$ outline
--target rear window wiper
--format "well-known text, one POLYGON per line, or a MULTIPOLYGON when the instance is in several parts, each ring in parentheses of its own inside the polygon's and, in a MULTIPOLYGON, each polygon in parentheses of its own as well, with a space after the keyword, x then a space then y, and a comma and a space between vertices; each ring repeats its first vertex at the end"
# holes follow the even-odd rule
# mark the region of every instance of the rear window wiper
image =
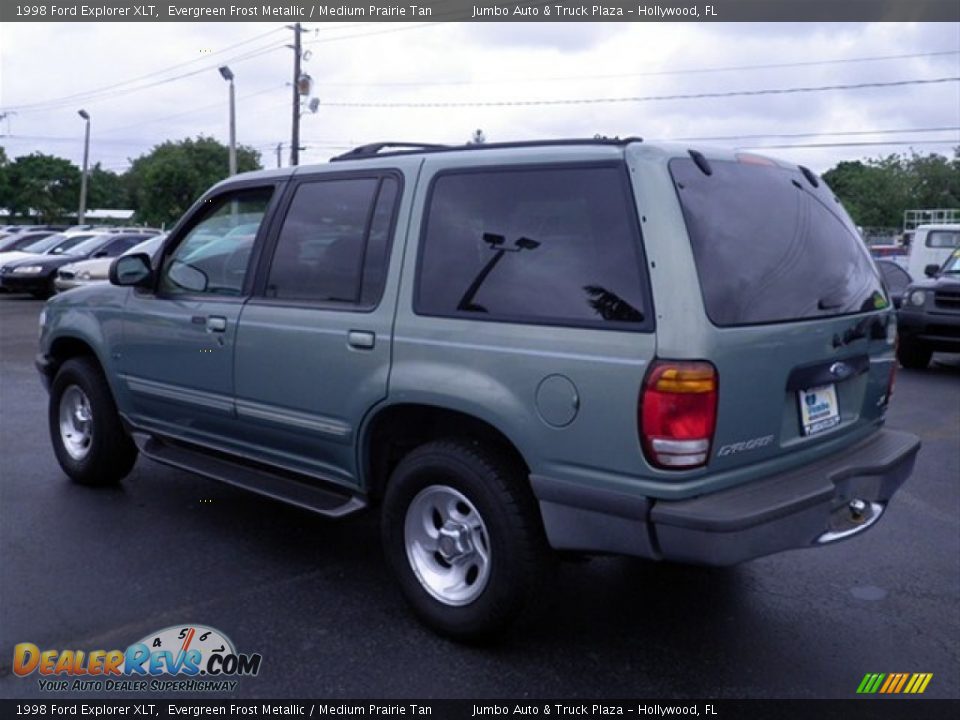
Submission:
POLYGON ((818 310, 824 311, 837 309, 843 307, 844 303, 842 299, 838 295, 834 294, 835 295, 827 295, 819 299, 817 304, 818 310))

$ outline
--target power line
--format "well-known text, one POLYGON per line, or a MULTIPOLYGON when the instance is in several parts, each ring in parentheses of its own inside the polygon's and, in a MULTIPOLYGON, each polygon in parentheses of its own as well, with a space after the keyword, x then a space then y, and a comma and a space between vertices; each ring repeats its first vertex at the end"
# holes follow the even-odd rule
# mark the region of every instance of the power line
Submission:
POLYGON ((304 42, 303 45, 313 45, 323 43, 327 43, 342 40, 359 38, 389 33, 400 32, 428 27, 440 24, 440 22, 427 22, 418 24, 376 30, 366 33, 359 33, 322 38, 304 42))
POLYGON ((530 100, 405 102, 345 101, 339 100, 321 102, 323 107, 386 108, 439 108, 571 105, 662 101, 774 95, 821 92, 828 91, 938 84, 959 81, 960 77, 944 77, 942 78, 832 85, 811 87, 773 88, 753 90, 683 94, 597 98, 530 100))
POLYGON ((287 47, 283 44, 271 44, 229 58, 223 59, 213 64, 177 75, 148 83, 129 88, 113 91, 98 91, 83 95, 71 96, 17 106, 11 106, 4 108, 19 113, 28 113, 39 112, 59 107, 69 102, 90 104, 151 88, 203 73, 227 63, 238 63, 287 47))
MULTIPOLYGON (((140 122, 106 128, 98 132, 110 132, 127 129, 160 122, 217 108, 223 109, 224 102, 219 102, 193 108, 169 115, 161 116, 152 116, 148 119, 140 122)), ((280 90, 286 90, 287 85, 279 85, 242 95, 237 97, 237 102, 254 97, 272 92, 276 92, 280 90)))
MULTIPOLYGON (((204 56, 170 66, 106 86, 62 97, 58 101, 65 101, 80 98, 110 90, 159 75, 189 65, 205 60, 214 55, 218 55, 285 29, 281 26, 208 54, 204 56)), ((22 107, 26 107, 52 101, 38 101, 22 107)))
POLYGON ((851 142, 843 143, 809 143, 744 146, 747 149, 764 149, 807 148, 849 147, 868 146, 901 146, 924 145, 951 145, 956 144, 960 141, 954 140, 941 140, 916 139, 912 140, 890 141, 851 142))
MULTIPOLYGON (((30 141, 61 142, 78 143, 78 137, 48 136, 42 136, 11 134, 9 135, 0 135, 0 139, 16 141, 30 141)), ((144 141, 139 139, 129 139, 117 138, 103 139, 97 138, 97 144, 105 144, 126 145, 131 146, 144 144, 144 141)))
POLYGON ((317 84, 326 87, 408 87, 509 84, 543 82, 566 82, 582 80, 615 79, 701 74, 772 69, 780 69, 905 59, 954 55, 960 54, 960 50, 929 52, 827 60, 704 68, 696 68, 609 74, 534 77, 522 78, 510 77, 487 80, 413 81, 351 82, 322 82, 317 84))
POLYGON ((948 126, 946 127, 889 129, 879 130, 842 131, 829 132, 825 131, 801 133, 778 133, 743 135, 714 136, 710 137, 686 137, 666 138, 666 140, 675 142, 688 141, 726 141, 747 140, 769 138, 795 138, 829 136, 850 136, 904 133, 919 133, 944 132, 960 130, 960 126, 948 126))

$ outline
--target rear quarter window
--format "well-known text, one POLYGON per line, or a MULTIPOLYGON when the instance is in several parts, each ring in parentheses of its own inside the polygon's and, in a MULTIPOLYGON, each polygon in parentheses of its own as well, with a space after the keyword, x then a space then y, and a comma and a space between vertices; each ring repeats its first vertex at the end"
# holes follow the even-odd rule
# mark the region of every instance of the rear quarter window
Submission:
POLYGON ((889 306, 879 275, 853 223, 822 180, 815 188, 797 168, 710 160, 711 175, 707 175, 689 158, 674 158, 669 165, 691 243, 706 312, 716 326, 734 326, 791 321, 851 314, 889 306))
POLYGON ((653 326, 636 209, 623 165, 602 166, 527 167, 446 172, 437 176, 432 184, 421 243, 415 305, 417 314, 513 322, 645 330, 653 326))

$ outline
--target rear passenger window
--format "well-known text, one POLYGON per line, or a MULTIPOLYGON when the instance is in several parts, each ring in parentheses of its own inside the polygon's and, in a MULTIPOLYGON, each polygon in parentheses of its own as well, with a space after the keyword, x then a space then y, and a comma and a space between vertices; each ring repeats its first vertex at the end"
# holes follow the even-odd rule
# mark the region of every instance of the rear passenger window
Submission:
POLYGON ((280 299, 373 305, 380 299, 389 249, 389 238, 398 186, 394 177, 327 180, 303 183, 297 189, 278 238, 267 282, 266 297, 280 299))
POLYGON ((136 236, 134 237, 128 237, 119 239, 107 245, 102 251, 105 257, 116 257, 145 239, 145 236, 136 236))
POLYGON ((422 245, 415 308, 419 314, 538 323, 646 329, 649 314, 636 213, 625 172, 622 166, 510 169, 441 174, 433 184, 422 245))

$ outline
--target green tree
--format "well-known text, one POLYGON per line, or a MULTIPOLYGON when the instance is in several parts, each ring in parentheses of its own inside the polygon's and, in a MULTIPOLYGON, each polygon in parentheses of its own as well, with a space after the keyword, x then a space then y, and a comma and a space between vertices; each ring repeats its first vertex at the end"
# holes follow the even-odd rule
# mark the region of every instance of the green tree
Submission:
POLYGON ((88 196, 87 207, 93 209, 129 209, 131 205, 126 183, 122 175, 103 169, 98 162, 88 172, 88 196))
POLYGON ((957 150, 953 159, 949 160, 944 156, 933 154, 922 156, 915 154, 909 160, 910 173, 914 179, 913 192, 914 208, 960 208, 960 149, 957 150))
POLYGON ((0 209, 9 208, 11 200, 9 195, 11 190, 8 177, 9 171, 9 160, 3 147, 0 147, 0 209))
POLYGON ((33 211, 42 222, 54 221, 75 212, 79 203, 80 170, 68 160, 39 153, 19 157, 5 168, 9 187, 7 204, 12 216, 28 217, 33 211))
MULTIPOLYGON (((212 138, 200 136, 195 140, 169 141, 153 148, 151 152, 135 159, 127 173, 128 188, 138 221, 157 226, 172 224, 191 206, 196 199, 212 185, 228 176, 229 148, 212 138)), ((260 168, 260 155, 253 148, 237 147, 237 165, 239 173, 260 168)))
POLYGON ((960 148, 951 160, 939 154, 892 155, 863 161, 841 162, 822 176, 841 200, 856 223, 866 227, 901 227, 905 209, 960 208, 960 148))

